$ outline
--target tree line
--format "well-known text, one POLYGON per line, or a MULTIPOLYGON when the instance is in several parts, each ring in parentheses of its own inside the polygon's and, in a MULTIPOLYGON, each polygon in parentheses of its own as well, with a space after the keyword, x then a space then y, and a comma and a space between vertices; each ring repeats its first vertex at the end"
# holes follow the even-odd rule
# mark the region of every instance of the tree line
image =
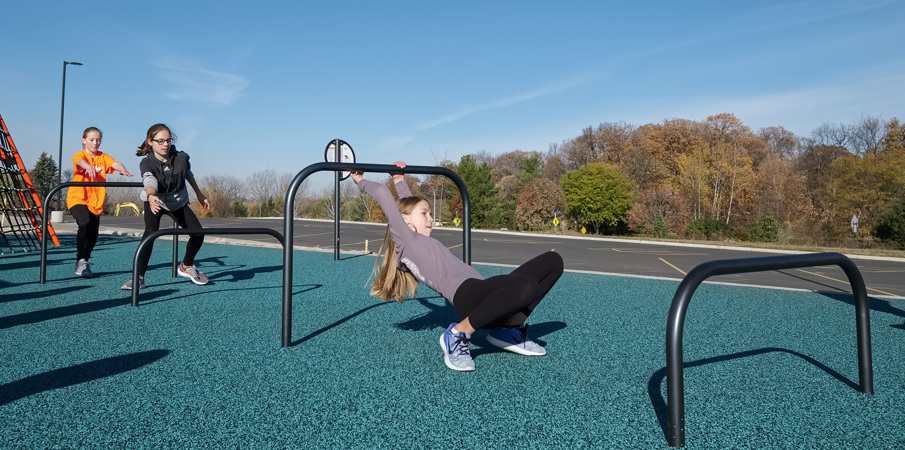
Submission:
MULTIPOLYGON (((598 234, 778 242, 808 246, 872 245, 905 248, 905 123, 865 116, 851 123, 823 124, 805 138, 778 126, 753 131, 732 114, 723 112, 700 121, 673 119, 637 126, 623 122, 607 122, 584 128, 578 136, 550 146, 546 152, 516 150, 499 154, 483 151, 461 157, 458 161, 434 161, 458 173, 469 190, 473 227, 484 228, 557 232, 580 231, 598 234), (853 215, 859 220, 856 234, 849 225, 853 215)), ((294 174, 280 174, 270 168, 241 179, 231 176, 204 176, 198 180, 213 204, 209 217, 282 217, 284 194, 294 174)), ((443 176, 407 177, 412 192, 432 202, 436 220, 450 226, 462 219, 462 201, 456 186, 443 176)), ((342 182, 340 218, 344 220, 383 221, 382 210, 350 182, 342 182)), ((307 182, 299 191, 295 204, 295 217, 331 219, 335 216, 332 185, 316 193, 307 182)), ((31 173, 36 184, 54 181, 56 166, 44 153, 31 173)), ((130 189, 112 188, 108 190, 107 214, 119 203, 137 201, 130 189)))

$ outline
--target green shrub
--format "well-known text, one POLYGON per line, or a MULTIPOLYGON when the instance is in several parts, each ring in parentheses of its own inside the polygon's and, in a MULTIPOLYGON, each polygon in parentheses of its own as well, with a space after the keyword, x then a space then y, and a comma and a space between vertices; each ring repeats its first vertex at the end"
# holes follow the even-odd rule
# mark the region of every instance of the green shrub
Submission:
POLYGON ((662 215, 657 215, 657 216, 653 224, 653 228, 652 235, 657 238, 664 238, 668 236, 669 231, 667 226, 665 220, 662 215))
POLYGON ((725 237, 731 235, 731 227, 727 224, 723 222, 708 218, 699 218, 692 222, 687 228, 686 233, 691 236, 703 236, 710 241, 714 234, 721 237, 725 237))
POLYGON ((749 238, 753 242, 779 242, 779 224, 772 215, 772 213, 768 210, 760 221, 755 220, 751 226, 749 238))
POLYGON ((894 207, 889 211, 880 217, 874 230, 874 236, 880 241, 892 246, 897 249, 905 250, 905 202, 894 207))

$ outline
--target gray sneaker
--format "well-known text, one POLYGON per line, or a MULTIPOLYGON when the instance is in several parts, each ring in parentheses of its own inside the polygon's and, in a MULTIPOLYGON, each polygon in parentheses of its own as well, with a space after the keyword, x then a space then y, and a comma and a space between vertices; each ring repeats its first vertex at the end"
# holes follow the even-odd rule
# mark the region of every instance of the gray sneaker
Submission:
POLYGON ((520 327, 510 328, 504 328, 502 327, 491 330, 487 337, 487 341, 493 345, 502 349, 519 354, 529 356, 542 356, 546 354, 546 350, 542 347, 529 339, 527 336, 527 324, 520 327))
POLYGON ((470 337, 467 333, 454 331, 453 328, 458 323, 452 323, 440 337, 440 343, 441 347, 444 351, 444 356, 445 364, 451 369, 457 371, 475 371, 475 365, 470 353, 470 346, 469 348, 470 337))
POLYGON ((75 274, 82 277, 86 278, 90 278, 94 275, 90 269, 90 263, 85 259, 79 259, 76 264, 75 270, 75 274))
MULTIPOLYGON (((133 288, 133 284, 131 279, 121 286, 122 291, 123 290, 130 290, 130 292, 133 288)), ((145 281, 144 276, 139 276, 139 289, 141 289, 145 288, 145 281)))
POLYGON ((184 264, 180 263, 177 272, 180 276, 190 278, 193 283, 200 285, 206 285, 209 281, 208 277, 203 273, 197 270, 196 266, 184 266, 184 264))

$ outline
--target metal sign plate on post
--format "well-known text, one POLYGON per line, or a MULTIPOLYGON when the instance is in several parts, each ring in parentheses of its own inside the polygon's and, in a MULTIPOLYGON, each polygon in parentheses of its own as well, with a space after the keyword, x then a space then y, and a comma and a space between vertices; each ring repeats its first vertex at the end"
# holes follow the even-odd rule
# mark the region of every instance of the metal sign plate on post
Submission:
MULTIPOLYGON (((338 140, 340 148, 340 162, 345 163, 355 163, 355 155, 353 150, 349 144, 342 140, 338 140)), ((325 162, 336 162, 336 152, 335 143, 337 140, 331 140, 325 150, 325 162)), ((340 174, 340 180, 344 180, 349 177, 350 173, 349 171, 342 171, 340 174)))

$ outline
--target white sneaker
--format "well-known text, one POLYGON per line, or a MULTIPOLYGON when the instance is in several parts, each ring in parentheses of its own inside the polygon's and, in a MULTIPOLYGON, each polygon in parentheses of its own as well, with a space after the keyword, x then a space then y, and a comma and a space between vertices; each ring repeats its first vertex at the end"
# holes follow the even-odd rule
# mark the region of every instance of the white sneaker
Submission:
POLYGON ((470 346, 469 348, 470 336, 464 332, 458 332, 452 329, 458 323, 452 323, 440 337, 440 343, 441 347, 444 351, 444 360, 446 365, 451 369, 457 371, 475 371, 475 365, 470 353, 470 346))
POLYGON ((209 281, 208 277, 203 273, 197 270, 196 266, 185 266, 181 262, 178 267, 177 272, 180 276, 190 278, 193 283, 200 285, 206 285, 209 281))
POLYGON ((527 338, 527 324, 520 327, 510 328, 499 327, 493 330, 487 335, 487 341, 495 346, 508 351, 527 356, 542 356, 546 354, 546 350, 539 345, 527 338))

